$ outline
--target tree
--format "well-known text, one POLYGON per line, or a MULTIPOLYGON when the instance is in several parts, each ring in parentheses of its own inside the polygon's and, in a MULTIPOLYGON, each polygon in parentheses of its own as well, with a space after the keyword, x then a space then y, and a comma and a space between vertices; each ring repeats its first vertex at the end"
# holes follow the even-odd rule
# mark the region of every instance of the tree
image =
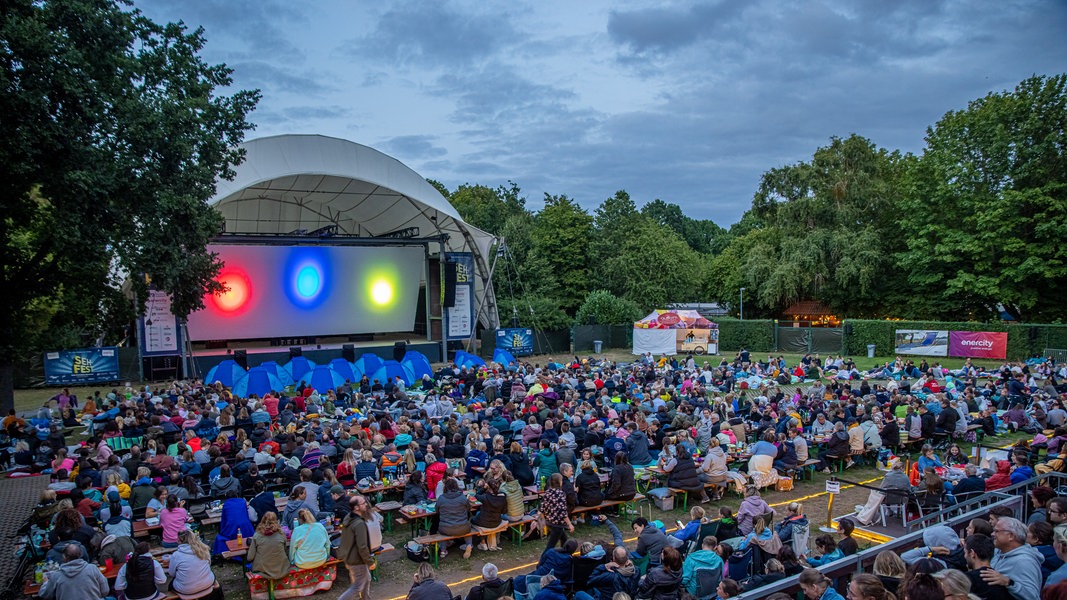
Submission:
POLYGON ((987 318, 995 315, 998 302, 1016 318, 1050 321, 1067 317, 1061 298, 1067 291, 1067 74, 1050 77, 1036 76, 1024 80, 1012 91, 993 93, 971 102, 965 110, 947 112, 927 133, 923 156, 909 173, 909 184, 901 226, 907 234, 907 249, 899 255, 899 263, 908 273, 908 281, 922 302, 917 307, 925 316, 955 318, 987 318))
POLYGON ((719 239, 725 235, 726 231, 710 220, 697 220, 687 216, 677 204, 667 203, 657 198, 643 207, 641 211, 643 215, 662 225, 671 229, 676 233, 694 250, 701 253, 712 253, 722 248, 723 244, 719 243, 719 239))
POLYGON ((146 274, 154 286, 170 294, 175 315, 182 317, 203 306, 204 293, 223 291, 216 278, 221 264, 205 247, 222 228, 221 214, 206 205, 218 177, 230 177, 244 155, 237 147, 250 127, 246 119, 259 99, 258 91, 238 91, 229 96, 215 93, 233 83, 226 65, 207 65, 199 55, 205 43, 201 30, 190 32, 181 24, 157 25, 135 10, 124 10, 115 0, 11 0, 0 14, 0 115, 0 188, 3 293, 0 297, 0 410, 13 406, 12 363, 36 336, 36 328, 67 328, 74 319, 87 319, 86 326, 98 330, 110 317, 102 312, 117 298, 117 274, 128 274, 139 307, 147 298, 146 274), (57 310, 51 311, 41 299, 54 297, 57 310))
POLYGON ((605 199, 595 211, 593 220, 594 228, 590 249, 593 276, 598 285, 602 285, 613 294, 620 295, 625 292, 626 283, 608 271, 608 262, 638 225, 642 221, 646 220, 637 209, 635 204, 626 191, 618 190, 613 197, 605 199))
POLYGON ((863 137, 854 134, 846 139, 833 137, 829 146, 817 149, 811 162, 772 169, 764 174, 753 202, 754 222, 764 224, 759 235, 747 239, 745 253, 732 252, 743 259, 742 272, 758 306, 775 313, 800 300, 820 300, 835 310, 855 316, 877 314, 884 309, 886 295, 904 280, 892 258, 902 245, 899 227, 900 183, 910 158, 879 148, 863 137))
POLYGON ((503 186, 493 189, 483 185, 474 185, 464 184, 451 194, 451 202, 466 222, 494 235, 500 234, 508 217, 525 211, 525 198, 521 196, 521 191, 514 182, 509 181, 507 187, 503 186))
POLYGON ((578 204, 565 195, 553 196, 545 193, 545 207, 535 215, 531 235, 532 248, 528 259, 531 271, 537 275, 536 279, 525 281, 527 287, 535 294, 559 299, 563 308, 570 314, 579 307, 591 285, 591 278, 589 264, 589 244, 593 231, 593 219, 578 204))
POLYGON ((640 222, 617 249, 614 255, 605 260, 605 268, 615 282, 621 282, 625 291, 620 296, 634 302, 643 309, 663 308, 668 302, 683 302, 700 300, 705 284, 705 268, 698 253, 694 252, 680 237, 671 230, 646 219, 640 222))
POLYGON ((637 304, 631 300, 620 298, 605 290, 594 290, 587 295, 585 300, 576 313, 575 323, 579 325, 590 324, 613 325, 629 324, 641 318, 645 314, 637 304))

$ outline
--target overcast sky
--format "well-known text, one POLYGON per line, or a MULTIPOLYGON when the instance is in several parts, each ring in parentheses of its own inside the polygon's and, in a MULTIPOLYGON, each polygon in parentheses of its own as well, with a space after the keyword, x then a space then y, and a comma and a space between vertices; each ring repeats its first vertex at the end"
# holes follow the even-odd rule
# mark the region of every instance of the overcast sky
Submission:
POLYGON ((136 5, 155 21, 181 21, 206 28, 206 59, 234 67, 235 86, 263 90, 251 137, 312 132, 344 138, 379 149, 452 189, 465 182, 496 186, 513 179, 537 210, 545 192, 572 196, 590 211, 620 188, 628 191, 639 206, 656 198, 679 204, 692 216, 730 226, 749 207, 761 173, 770 168, 806 160, 832 136, 864 135, 883 147, 919 152, 926 128, 944 114, 992 91, 1010 89, 1029 75, 1067 72, 1067 1, 837 1, 609 2, 601 0, 476 2, 314 0, 137 0, 136 5))

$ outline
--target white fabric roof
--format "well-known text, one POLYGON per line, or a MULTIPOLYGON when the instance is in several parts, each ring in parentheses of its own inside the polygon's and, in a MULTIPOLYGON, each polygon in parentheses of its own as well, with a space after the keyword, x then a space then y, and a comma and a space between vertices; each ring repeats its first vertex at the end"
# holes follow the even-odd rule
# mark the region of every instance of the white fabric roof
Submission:
POLYGON ((283 135, 254 139, 242 145, 246 152, 246 160, 236 168, 236 177, 231 181, 218 181, 216 194, 210 201, 226 218, 226 233, 286 234, 301 229, 309 231, 336 224, 338 233, 370 238, 411 227, 419 228, 419 238, 447 234, 446 251, 474 253, 476 273, 476 297, 485 299, 476 309, 480 321, 488 328, 498 328, 499 321, 486 258, 495 239, 492 235, 465 223, 449 201, 420 175, 396 159, 369 147, 342 139, 316 135, 283 135))

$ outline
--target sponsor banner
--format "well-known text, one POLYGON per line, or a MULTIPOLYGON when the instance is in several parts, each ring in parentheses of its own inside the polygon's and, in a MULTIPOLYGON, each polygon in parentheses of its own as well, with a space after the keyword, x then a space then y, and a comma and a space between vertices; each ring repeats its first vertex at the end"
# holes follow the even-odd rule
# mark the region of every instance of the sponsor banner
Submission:
POLYGON ((496 348, 508 351, 515 357, 533 355, 534 345, 534 337, 531 329, 527 328, 503 328, 496 331, 496 348))
POLYGON ((895 353, 905 355, 936 356, 944 357, 948 356, 949 344, 949 332, 938 330, 896 330, 895 343, 895 353))
POLYGON ((1000 359, 1006 359, 1008 339, 1008 334, 1004 332, 976 332, 954 331, 950 335, 950 344, 949 350, 950 356, 957 357, 1000 359))
POLYGON ((141 356, 156 356, 175 355, 181 353, 181 335, 178 320, 171 311, 171 300, 167 294, 158 290, 150 289, 143 316, 140 321, 141 333, 141 356))
POLYGON ((475 312, 474 260, 472 253, 445 253, 445 262, 456 263, 456 279, 455 302, 454 306, 445 309, 447 329, 446 334, 446 340, 464 340, 470 338, 474 330, 475 312))
POLYGON ((118 381, 119 375, 118 349, 114 347, 100 347, 66 351, 46 352, 44 358, 45 381, 47 385, 85 384, 118 381))

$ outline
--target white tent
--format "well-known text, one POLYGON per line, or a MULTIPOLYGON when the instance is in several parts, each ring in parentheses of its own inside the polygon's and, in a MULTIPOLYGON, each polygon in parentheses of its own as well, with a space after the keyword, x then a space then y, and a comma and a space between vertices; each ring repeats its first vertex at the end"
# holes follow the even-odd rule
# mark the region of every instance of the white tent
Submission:
POLYGON ((246 152, 246 160, 236 168, 236 177, 231 181, 218 181, 216 194, 210 201, 225 217, 227 234, 286 234, 299 230, 313 231, 335 225, 339 234, 372 238, 417 227, 419 238, 446 234, 445 250, 451 252, 473 252, 475 266, 476 316, 486 328, 497 328, 499 320, 486 257, 496 238, 466 223, 448 201, 420 175, 399 161, 372 148, 345 140, 317 135, 283 135, 252 140, 242 145, 246 152))

